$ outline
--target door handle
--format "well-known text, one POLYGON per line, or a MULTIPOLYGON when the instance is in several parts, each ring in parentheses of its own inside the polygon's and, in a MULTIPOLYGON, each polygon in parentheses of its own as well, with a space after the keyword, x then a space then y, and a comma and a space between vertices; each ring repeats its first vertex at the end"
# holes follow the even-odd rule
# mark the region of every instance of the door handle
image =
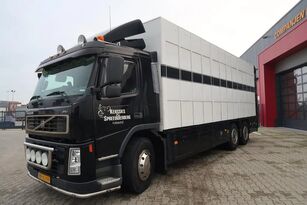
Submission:
POLYGON ((135 120, 136 119, 140 119, 143 118, 143 113, 139 112, 135 112, 134 115, 135 120))

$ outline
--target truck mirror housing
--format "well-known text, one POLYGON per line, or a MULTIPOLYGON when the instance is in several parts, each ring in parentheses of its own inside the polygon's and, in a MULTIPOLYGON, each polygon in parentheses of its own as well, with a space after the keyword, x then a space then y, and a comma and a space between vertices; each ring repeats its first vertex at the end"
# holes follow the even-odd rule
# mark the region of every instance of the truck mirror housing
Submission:
POLYGON ((121 86, 118 84, 111 84, 113 85, 109 85, 105 87, 105 96, 109 98, 112 98, 121 96, 121 86))
POLYGON ((110 56, 108 59, 107 63, 106 72, 106 80, 105 85, 119 84, 122 80, 124 64, 124 60, 122 57, 116 56, 110 56))

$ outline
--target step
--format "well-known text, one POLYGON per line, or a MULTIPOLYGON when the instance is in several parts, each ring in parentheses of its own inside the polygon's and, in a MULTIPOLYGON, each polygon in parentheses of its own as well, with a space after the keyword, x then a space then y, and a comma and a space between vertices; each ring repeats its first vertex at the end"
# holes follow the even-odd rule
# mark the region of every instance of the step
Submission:
POLYGON ((121 178, 108 177, 104 178, 97 181, 103 185, 105 185, 113 183, 120 181, 121 178))

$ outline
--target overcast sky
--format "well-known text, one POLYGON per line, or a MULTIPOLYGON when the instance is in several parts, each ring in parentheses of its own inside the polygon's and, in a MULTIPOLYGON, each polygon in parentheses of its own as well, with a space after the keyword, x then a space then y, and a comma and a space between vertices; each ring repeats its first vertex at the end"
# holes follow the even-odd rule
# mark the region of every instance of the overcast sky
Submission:
POLYGON ((7 90, 17 90, 13 99, 26 103, 32 95, 36 84, 37 78, 34 70, 42 60, 56 53, 57 44, 61 44, 68 48, 76 44, 79 33, 89 36, 109 28, 109 5, 111 9, 112 27, 137 18, 146 21, 161 16, 211 42, 235 55, 239 56, 248 48, 289 10, 296 4, 299 0, 201 0, 197 1, 191 0, 187 1, 171 0, 112 0, 88 1, 74 0, 70 1, 52 0, 48 1, 36 0, 25 0, 21 1, 1 0, 0 13, 0 100, 12 99, 7 90))

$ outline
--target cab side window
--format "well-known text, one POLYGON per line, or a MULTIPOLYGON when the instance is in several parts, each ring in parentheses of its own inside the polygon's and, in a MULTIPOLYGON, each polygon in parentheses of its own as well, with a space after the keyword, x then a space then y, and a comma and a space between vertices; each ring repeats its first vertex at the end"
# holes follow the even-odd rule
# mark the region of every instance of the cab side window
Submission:
POLYGON ((132 61, 125 61, 124 64, 123 75, 122 79, 121 88, 122 94, 131 94, 136 93, 137 89, 137 77, 136 64, 132 61))

